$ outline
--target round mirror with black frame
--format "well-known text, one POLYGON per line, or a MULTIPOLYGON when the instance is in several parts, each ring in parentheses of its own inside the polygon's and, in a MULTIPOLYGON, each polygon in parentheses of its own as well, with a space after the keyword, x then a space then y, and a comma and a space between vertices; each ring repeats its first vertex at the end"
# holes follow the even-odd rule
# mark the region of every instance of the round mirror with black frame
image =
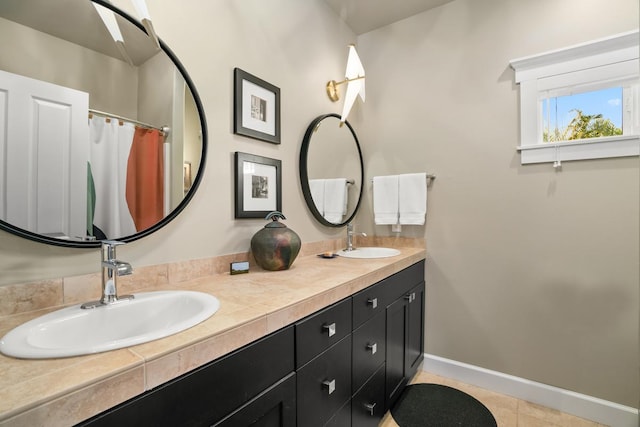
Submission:
POLYGON ((207 130, 202 104, 193 83, 183 66, 166 44, 149 37, 140 22, 104 0, 12 0, 0 2, 0 38, 11 41, 0 46, 0 93, 25 92, 38 102, 13 104, 0 101, 0 115, 8 119, 0 122, 0 229, 34 241, 66 247, 89 248, 100 246, 100 240, 134 241, 157 231, 177 216, 191 200, 202 178, 207 150, 207 130), (128 134, 116 137, 119 153, 92 152, 99 143, 106 147, 96 132, 111 133, 112 127, 125 128, 128 134), (104 15, 113 16, 124 41, 117 42, 105 25, 104 15), (117 157, 120 164, 102 163, 100 159, 117 157), (144 211, 150 203, 154 206, 152 215, 144 211), (148 141, 154 141, 151 151, 144 148, 148 141))
POLYGON ((362 153, 356 133, 348 121, 341 125, 339 114, 330 113, 322 115, 314 119, 307 128, 302 143, 300 155, 300 178, 303 194, 307 205, 312 214, 321 224, 331 227, 341 227, 351 222, 357 211, 361 201, 364 184, 364 171, 362 153))

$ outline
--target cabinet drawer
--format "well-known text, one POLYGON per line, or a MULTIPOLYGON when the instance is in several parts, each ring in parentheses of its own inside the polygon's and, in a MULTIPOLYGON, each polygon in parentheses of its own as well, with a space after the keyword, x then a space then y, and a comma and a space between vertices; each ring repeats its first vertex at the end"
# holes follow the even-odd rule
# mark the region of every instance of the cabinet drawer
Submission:
POLYGON ((380 282, 381 283, 386 282, 390 282, 387 287, 387 292, 388 304, 407 293, 410 289, 424 281, 425 261, 422 260, 380 282))
POLYGON ((384 292, 387 285, 387 281, 383 280, 353 295, 352 299, 353 311, 353 328, 355 329, 380 312, 384 312, 385 308, 391 301, 388 295, 388 291, 384 292))
POLYGON ((385 360, 386 349, 385 330, 385 313, 382 312, 353 332, 352 357, 352 387, 354 392, 362 386, 367 380, 379 367, 385 360))
POLYGON ((352 427, 377 427, 385 412, 385 395, 384 391, 385 383, 385 367, 384 363, 375 373, 367 383, 353 396, 352 403, 352 427))
POLYGON ((301 367, 323 351, 336 343, 349 334, 352 328, 351 323, 351 299, 347 298, 302 320, 295 325, 296 341, 296 367, 301 367))
POLYGON ((322 426, 348 401, 351 396, 351 334, 297 371, 297 417, 298 425, 306 427, 322 426))

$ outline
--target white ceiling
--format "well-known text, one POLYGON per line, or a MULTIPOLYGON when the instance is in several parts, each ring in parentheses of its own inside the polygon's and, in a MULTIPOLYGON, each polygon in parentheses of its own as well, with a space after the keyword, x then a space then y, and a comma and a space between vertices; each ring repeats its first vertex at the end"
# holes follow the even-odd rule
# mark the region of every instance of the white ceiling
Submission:
MULTIPOLYGON (((89 2, 76 0, 0 0, 0 16, 40 30, 60 38, 74 42, 120 59, 120 54, 89 2), (60 15, 59 10, 66 10, 65 14, 60 15)), ((357 34, 362 34, 447 3, 454 0, 324 0, 347 24, 357 34)), ((125 40, 135 40, 135 43, 127 43, 133 50, 128 52, 136 64, 144 61, 156 51, 155 47, 144 34, 132 25, 125 25, 125 20, 121 19, 125 40), (136 51, 135 46, 145 47, 140 51, 136 51)))
POLYGON ((325 0, 329 5, 347 24, 357 35, 359 35, 384 26, 447 3, 454 0, 325 0))

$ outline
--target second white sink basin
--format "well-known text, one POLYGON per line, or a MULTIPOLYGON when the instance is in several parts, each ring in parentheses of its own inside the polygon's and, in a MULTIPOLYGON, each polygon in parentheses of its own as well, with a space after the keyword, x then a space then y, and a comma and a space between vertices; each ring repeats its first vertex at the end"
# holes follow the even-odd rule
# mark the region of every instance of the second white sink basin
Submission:
POLYGON ((400 254, 400 251, 392 248, 378 247, 359 247, 349 251, 343 250, 336 252, 340 256, 350 258, 360 258, 364 259, 379 258, 383 258, 395 256, 400 254))
POLYGON ((206 293, 190 291, 160 291, 136 294, 134 299, 91 309, 82 309, 77 305, 62 309, 34 319, 13 329, 0 340, 0 352, 6 355, 21 358, 37 359, 73 356, 91 354, 136 345, 171 335, 190 328, 212 316, 219 308, 220 304, 218 299, 206 293))

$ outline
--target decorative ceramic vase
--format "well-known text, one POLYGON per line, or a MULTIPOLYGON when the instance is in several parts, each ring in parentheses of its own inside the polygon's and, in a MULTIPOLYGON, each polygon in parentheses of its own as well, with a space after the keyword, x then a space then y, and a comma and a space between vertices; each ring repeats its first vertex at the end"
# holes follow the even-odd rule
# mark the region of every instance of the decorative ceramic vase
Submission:
POLYGON ((259 266, 266 270, 275 271, 288 269, 292 265, 300 250, 301 246, 301 241, 298 235, 292 230, 282 223, 277 219, 286 219, 282 213, 275 211, 268 214, 265 219, 272 219, 272 221, 254 235, 251 240, 251 250, 254 258, 259 266))

